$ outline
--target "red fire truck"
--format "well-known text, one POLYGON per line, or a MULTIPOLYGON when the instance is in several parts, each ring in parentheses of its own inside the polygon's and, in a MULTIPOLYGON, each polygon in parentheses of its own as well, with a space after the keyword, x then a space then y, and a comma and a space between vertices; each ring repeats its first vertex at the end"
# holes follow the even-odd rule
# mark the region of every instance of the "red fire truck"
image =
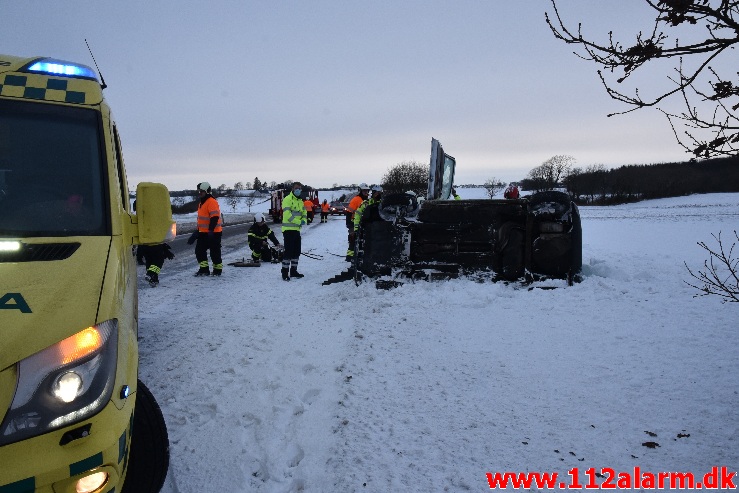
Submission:
MULTIPOLYGON (((290 193, 291 188, 281 184, 278 188, 271 193, 271 203, 269 213, 275 223, 281 223, 282 219, 282 201, 285 196, 290 193)), ((301 199, 306 200, 310 200, 313 204, 313 211, 316 216, 320 216, 320 202, 318 196, 318 190, 304 185, 302 189, 301 199)))

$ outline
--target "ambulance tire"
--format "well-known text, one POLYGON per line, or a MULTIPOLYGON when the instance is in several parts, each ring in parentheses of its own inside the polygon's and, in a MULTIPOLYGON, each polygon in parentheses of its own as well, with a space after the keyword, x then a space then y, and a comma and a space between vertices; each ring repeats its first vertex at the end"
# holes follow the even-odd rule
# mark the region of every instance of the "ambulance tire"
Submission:
POLYGON ((125 482, 122 489, 122 493, 158 493, 164 484, 169 466, 169 441, 165 421, 160 408, 149 389, 138 379, 138 386, 131 441, 128 468, 125 482))

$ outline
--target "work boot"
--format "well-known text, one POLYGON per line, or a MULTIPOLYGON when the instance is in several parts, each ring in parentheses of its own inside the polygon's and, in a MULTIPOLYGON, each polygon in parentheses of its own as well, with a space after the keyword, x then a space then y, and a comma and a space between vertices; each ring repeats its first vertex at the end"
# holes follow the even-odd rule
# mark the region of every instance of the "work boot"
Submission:
POLYGON ((200 267, 200 268, 195 274, 196 278, 198 276, 208 276, 210 275, 210 271, 208 267, 200 267))
POLYGON ((305 277, 303 276, 305 275, 301 274, 297 271, 297 267, 291 267, 290 272, 290 277, 301 278, 305 277))
POLYGON ((348 255, 345 257, 345 261, 349 262, 353 262, 354 256, 352 255, 348 255))
POLYGON ((156 286, 159 282, 158 278, 158 274, 150 271, 147 271, 145 278, 149 283, 152 286, 156 286))
POLYGON ((212 274, 214 276, 221 276, 222 273, 222 269, 216 268, 214 268, 212 274))
POLYGON ((281 269, 282 279, 285 281, 290 281, 290 279, 289 272, 287 268, 283 268, 281 269))

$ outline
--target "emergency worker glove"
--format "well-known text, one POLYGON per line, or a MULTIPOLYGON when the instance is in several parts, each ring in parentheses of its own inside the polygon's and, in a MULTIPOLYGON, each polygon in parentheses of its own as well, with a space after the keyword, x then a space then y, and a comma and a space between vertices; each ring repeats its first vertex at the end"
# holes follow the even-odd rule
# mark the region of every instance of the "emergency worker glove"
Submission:
POLYGON ((169 259, 170 260, 174 259, 175 257, 174 253, 168 250, 165 254, 165 258, 169 259))
POLYGON ((196 240, 199 234, 197 231, 193 233, 187 241, 188 246, 189 245, 193 244, 196 240))

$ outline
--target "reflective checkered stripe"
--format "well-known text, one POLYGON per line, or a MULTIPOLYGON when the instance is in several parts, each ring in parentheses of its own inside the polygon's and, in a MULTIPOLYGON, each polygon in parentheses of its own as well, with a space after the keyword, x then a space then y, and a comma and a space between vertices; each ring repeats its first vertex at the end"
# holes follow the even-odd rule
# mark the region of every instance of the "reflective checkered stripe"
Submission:
POLYGON ((4 486, 0 486, 0 493, 31 493, 35 492, 35 478, 28 478, 23 480, 9 484, 4 486))
POLYGON ((28 74, 17 74, 0 74, 0 96, 18 98, 87 105, 100 103, 102 99, 102 90, 97 82, 83 79, 61 78, 28 74))
MULTIPOLYGON (((69 465, 69 476, 70 478, 95 468, 100 467, 107 463, 112 463, 115 459, 120 467, 121 476, 125 471, 128 464, 130 441, 133 423, 133 413, 127 428, 118 439, 117 456, 111 457, 105 457, 104 452, 100 452, 94 455, 69 465)), ((0 485, 0 493, 36 493, 36 477, 31 477, 5 485, 0 485)), ((113 493, 115 488, 110 490, 103 489, 104 492, 113 493)))

